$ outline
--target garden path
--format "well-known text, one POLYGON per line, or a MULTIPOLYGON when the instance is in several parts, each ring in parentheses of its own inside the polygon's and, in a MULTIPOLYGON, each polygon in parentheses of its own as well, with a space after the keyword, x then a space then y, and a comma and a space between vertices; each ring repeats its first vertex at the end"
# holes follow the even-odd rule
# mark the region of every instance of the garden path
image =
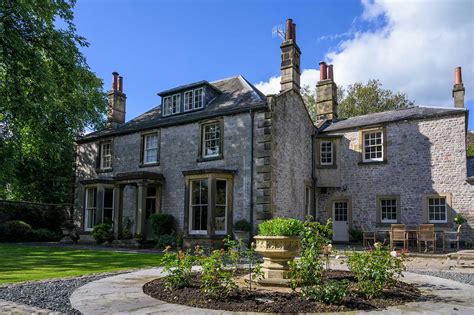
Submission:
MULTIPOLYGON (((144 294, 142 288, 145 283, 163 276, 162 268, 152 268, 105 278, 90 283, 77 289, 72 295, 70 300, 73 307, 85 314, 155 314, 167 312, 186 314, 231 314, 232 312, 196 308, 159 301, 144 294)), ((347 314, 409 314, 426 313, 449 314, 474 314, 474 286, 436 277, 406 272, 404 281, 416 285, 429 299, 389 308, 381 311, 365 312, 351 312, 347 314)))

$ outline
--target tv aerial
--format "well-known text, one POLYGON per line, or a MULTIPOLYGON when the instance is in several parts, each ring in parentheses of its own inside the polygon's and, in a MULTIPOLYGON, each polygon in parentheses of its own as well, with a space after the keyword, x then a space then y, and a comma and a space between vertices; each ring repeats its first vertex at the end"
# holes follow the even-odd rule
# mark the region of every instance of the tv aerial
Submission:
POLYGON ((285 40, 285 31, 283 31, 283 26, 281 25, 277 25, 272 28, 272 38, 280 37, 283 40, 285 40))

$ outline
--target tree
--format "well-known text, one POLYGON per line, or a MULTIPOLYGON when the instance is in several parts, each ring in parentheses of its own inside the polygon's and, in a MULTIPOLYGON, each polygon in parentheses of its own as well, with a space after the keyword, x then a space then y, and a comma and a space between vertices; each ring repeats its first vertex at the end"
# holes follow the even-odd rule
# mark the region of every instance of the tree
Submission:
MULTIPOLYGON (((379 80, 372 79, 367 82, 367 84, 357 83, 347 86, 347 88, 338 87, 337 95, 338 101, 338 118, 346 118, 373 113, 397 109, 413 106, 413 102, 408 99, 406 94, 399 92, 395 93, 391 90, 383 89, 379 80)), ((309 112, 314 122, 316 115, 316 98, 315 91, 312 92, 306 85, 302 90, 302 94, 309 112)))
POLYGON ((85 39, 77 35, 73 20, 74 0, 56 0, 44 1, 22 0, 0 0, 0 162, 2 166, 0 173, 0 198, 8 198, 44 202, 70 202, 74 147, 74 138, 88 128, 94 129, 102 125, 106 108, 106 97, 102 90, 102 81, 90 70, 84 57, 79 48, 89 46, 85 39))

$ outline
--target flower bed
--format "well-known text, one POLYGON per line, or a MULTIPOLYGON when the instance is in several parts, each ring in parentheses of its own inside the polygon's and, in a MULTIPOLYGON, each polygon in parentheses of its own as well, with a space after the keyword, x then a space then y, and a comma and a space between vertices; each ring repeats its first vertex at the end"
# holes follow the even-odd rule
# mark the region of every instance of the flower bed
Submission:
POLYGON ((200 277, 198 273, 194 274, 189 287, 171 290, 166 287, 164 279, 157 279, 146 284, 143 289, 144 293, 152 297, 169 303, 180 304, 195 307, 230 311, 253 312, 289 313, 302 312, 333 312, 357 310, 374 310, 381 309, 391 306, 403 304, 413 301, 420 297, 420 292, 412 285, 397 281, 393 285, 386 289, 377 298, 366 298, 359 294, 354 276, 351 272, 331 270, 325 274, 325 282, 345 280, 349 281, 349 295, 345 297, 340 305, 328 304, 307 299, 286 289, 290 292, 273 291, 269 288, 262 289, 258 287, 253 290, 243 287, 238 287, 227 296, 216 299, 210 298, 204 294, 200 288, 200 277))

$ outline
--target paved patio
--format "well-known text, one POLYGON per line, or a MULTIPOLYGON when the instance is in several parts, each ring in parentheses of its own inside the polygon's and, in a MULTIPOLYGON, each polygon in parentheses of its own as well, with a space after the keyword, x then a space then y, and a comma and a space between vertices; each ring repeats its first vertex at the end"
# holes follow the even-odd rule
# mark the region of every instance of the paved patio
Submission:
MULTIPOLYGON (((196 308, 168 303, 154 299, 143 293, 142 286, 147 282, 164 275, 161 268, 153 268, 115 276, 92 282, 76 290, 72 295, 70 300, 73 307, 85 314, 155 314, 167 312, 186 314, 232 314, 232 312, 196 308)), ((415 314, 426 313, 449 314, 474 314, 474 286, 440 278, 406 272, 404 281, 416 285, 429 300, 409 303, 405 305, 389 308, 385 310, 368 312, 349 312, 340 314, 415 314)))

